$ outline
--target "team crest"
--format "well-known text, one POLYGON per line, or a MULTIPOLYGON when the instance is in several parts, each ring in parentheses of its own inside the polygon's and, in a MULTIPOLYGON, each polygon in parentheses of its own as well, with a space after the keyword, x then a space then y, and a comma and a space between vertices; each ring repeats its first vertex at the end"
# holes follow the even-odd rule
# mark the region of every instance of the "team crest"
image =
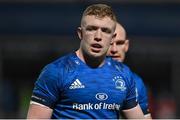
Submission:
POLYGON ((125 81, 121 78, 123 77, 118 76, 114 78, 113 81, 115 81, 115 86, 116 88, 121 90, 122 91, 126 90, 126 88, 125 81))

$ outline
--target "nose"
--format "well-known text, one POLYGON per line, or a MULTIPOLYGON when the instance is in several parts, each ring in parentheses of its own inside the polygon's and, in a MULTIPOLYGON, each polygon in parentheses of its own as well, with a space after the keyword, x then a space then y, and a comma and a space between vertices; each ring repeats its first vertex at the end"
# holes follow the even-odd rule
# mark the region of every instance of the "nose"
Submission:
POLYGON ((94 40, 96 40, 98 42, 102 40, 101 36, 101 32, 99 28, 95 33, 94 40))
POLYGON ((117 48, 115 44, 111 44, 110 50, 111 54, 113 54, 117 53, 117 48))

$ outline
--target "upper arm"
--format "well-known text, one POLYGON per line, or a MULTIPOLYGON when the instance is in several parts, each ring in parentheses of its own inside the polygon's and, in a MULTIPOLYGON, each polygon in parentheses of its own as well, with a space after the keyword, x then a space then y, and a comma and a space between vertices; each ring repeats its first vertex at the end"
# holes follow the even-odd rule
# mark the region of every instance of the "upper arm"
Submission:
POLYGON ((130 109, 122 110, 123 113, 126 118, 131 119, 140 119, 144 118, 144 115, 139 105, 139 104, 135 107, 130 109))
POLYGON ((52 110, 56 104, 57 101, 59 97, 60 93, 59 89, 60 89, 58 74, 57 69, 55 66, 51 65, 44 68, 35 84, 35 87, 34 87, 31 99, 32 102, 31 102, 28 113, 28 118, 50 118, 52 114, 52 110))
POLYGON ((149 116, 147 117, 151 116, 149 111, 148 104, 148 98, 146 86, 145 86, 143 81, 138 75, 134 73, 134 78, 135 80, 138 93, 138 101, 141 108, 145 116, 149 116))
POLYGON ((49 107, 38 104, 32 104, 34 103, 30 104, 27 116, 27 119, 50 119, 52 114, 52 111, 54 111, 50 108, 49 107))
POLYGON ((133 75, 129 68, 125 67, 124 71, 126 78, 126 87, 127 87, 126 91, 127 89, 126 98, 124 101, 124 103, 122 109, 123 110, 134 108, 137 104, 138 103, 137 100, 136 88, 135 84, 135 80, 134 80, 132 75, 133 75))

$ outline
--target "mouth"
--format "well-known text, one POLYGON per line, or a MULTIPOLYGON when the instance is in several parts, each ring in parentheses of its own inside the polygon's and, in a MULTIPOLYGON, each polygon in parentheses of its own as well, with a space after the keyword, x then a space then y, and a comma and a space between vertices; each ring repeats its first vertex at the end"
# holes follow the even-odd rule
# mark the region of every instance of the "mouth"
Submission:
POLYGON ((122 58, 119 56, 109 56, 112 57, 114 60, 118 60, 122 58))
POLYGON ((99 44, 92 44, 91 46, 94 48, 101 48, 103 47, 99 44))
POLYGON ((93 53, 94 52, 100 52, 100 51, 102 47, 102 45, 95 43, 97 44, 93 44, 91 45, 93 53))
POLYGON ((110 56, 113 58, 119 58, 121 56, 110 56))

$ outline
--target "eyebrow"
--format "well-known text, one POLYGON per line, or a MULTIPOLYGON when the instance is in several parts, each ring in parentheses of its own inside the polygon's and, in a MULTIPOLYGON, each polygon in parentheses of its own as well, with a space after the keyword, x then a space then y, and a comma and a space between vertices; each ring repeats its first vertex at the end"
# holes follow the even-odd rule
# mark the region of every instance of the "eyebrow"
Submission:
POLYGON ((113 31, 108 27, 101 27, 93 25, 88 25, 83 28, 99 28, 103 30, 109 30, 107 31, 111 32, 113 31))

